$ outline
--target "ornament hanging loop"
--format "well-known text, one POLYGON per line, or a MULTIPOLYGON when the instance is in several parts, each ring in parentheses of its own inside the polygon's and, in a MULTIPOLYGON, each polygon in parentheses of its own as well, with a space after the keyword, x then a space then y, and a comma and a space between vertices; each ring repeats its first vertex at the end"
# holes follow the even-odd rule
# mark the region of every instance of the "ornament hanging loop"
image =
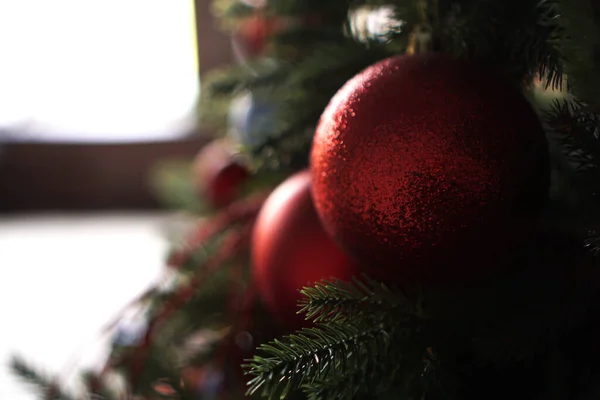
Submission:
POLYGON ((408 54, 415 54, 427 52, 432 50, 432 42, 433 30, 431 26, 432 25, 420 23, 415 26, 411 32, 409 36, 409 43, 406 52, 408 54))
POLYGON ((439 25, 439 0, 432 0, 433 5, 430 16, 430 7, 429 0, 417 0, 417 6, 420 22, 415 25, 409 36, 409 43, 406 52, 408 54, 415 54, 427 52, 433 50, 433 39, 434 31, 439 25))

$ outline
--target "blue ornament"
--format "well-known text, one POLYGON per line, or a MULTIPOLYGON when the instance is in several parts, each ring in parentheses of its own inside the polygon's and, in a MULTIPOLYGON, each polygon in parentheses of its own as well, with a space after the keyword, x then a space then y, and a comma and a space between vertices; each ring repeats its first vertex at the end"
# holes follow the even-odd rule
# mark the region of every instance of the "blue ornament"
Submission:
POLYGON ((259 144, 263 139, 271 133, 274 127, 274 119, 276 110, 272 103, 261 97, 248 92, 246 92, 233 100, 230 106, 229 115, 229 130, 231 135, 236 141, 245 145, 251 146, 259 144))
POLYGON ((203 381, 198 384, 197 390, 198 398, 204 400, 214 400, 218 399, 221 392, 223 388, 224 378, 223 373, 211 366, 208 366, 206 370, 206 375, 203 381))
POLYGON ((119 346, 135 346, 139 344, 143 338, 148 327, 148 322, 146 318, 142 317, 134 317, 121 320, 116 327, 116 331, 112 339, 113 344, 119 346))

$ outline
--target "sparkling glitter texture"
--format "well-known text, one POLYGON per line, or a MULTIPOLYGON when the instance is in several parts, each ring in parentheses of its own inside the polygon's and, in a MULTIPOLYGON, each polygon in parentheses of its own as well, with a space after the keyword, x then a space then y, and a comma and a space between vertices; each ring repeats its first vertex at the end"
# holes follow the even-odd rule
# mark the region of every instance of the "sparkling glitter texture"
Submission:
POLYGON ((371 66, 350 80, 334 97, 322 115, 314 138, 311 159, 315 207, 328 233, 349 253, 359 260, 368 274, 377 278, 400 280, 410 278, 441 282, 478 276, 505 261, 510 251, 530 234, 538 211, 547 196, 550 172, 546 139, 538 118, 522 95, 492 71, 440 54, 422 54, 390 58, 371 66))
POLYGON ((294 175, 281 184, 269 197, 263 206, 255 224, 252 241, 253 274, 261 298, 271 313, 286 327, 299 328, 305 325, 304 315, 297 315, 298 308, 297 302, 303 298, 299 291, 305 286, 312 286, 315 281, 333 278, 349 280, 359 272, 357 264, 337 246, 324 230, 315 211, 311 194, 311 175, 307 170, 294 175))

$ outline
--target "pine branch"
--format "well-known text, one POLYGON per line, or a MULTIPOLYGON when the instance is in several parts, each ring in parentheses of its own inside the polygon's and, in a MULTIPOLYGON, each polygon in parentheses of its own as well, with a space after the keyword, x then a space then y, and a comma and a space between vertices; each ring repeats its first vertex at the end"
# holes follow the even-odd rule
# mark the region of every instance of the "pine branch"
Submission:
POLYGON ((315 322, 331 321, 340 322, 357 318, 377 317, 383 314, 393 312, 408 315, 415 315, 419 313, 418 309, 420 305, 412 306, 409 300, 401 292, 394 293, 388 287, 365 276, 363 281, 355 278, 352 283, 336 280, 331 282, 327 281, 316 283, 314 287, 306 287, 300 292, 305 296, 300 302, 302 309, 298 312, 305 314, 307 318, 315 322))
POLYGON ((270 93, 270 101, 279 105, 271 132, 252 132, 251 136, 263 139, 249 149, 253 158, 267 169, 271 167, 279 168, 287 166, 294 168, 304 168, 308 162, 308 154, 315 128, 322 113, 332 97, 344 84, 349 79, 366 67, 388 55, 384 48, 374 46, 368 49, 350 39, 340 43, 324 43, 303 59, 293 64, 293 68, 289 70, 287 79, 277 89, 270 93))
MULTIPOLYGON (((546 88, 559 89, 562 85, 563 81, 565 57, 562 52, 557 46, 565 37, 564 28, 559 24, 560 12, 557 6, 557 0, 542 0, 537 4, 538 19, 535 30, 537 34, 531 36, 536 43, 532 46, 532 64, 534 68, 532 71, 532 77, 537 71, 537 75, 546 81, 546 88)), ((524 43, 525 49, 533 43, 524 43)))
POLYGON ((216 97, 223 96, 231 96, 234 92, 242 90, 266 89, 278 87, 289 75, 292 66, 287 63, 280 60, 275 62, 273 59, 261 59, 239 66, 234 66, 211 72, 210 74, 203 78, 203 96, 205 96, 207 102, 216 97))
POLYGON ((581 172, 594 167, 591 161, 590 155, 585 149, 585 144, 589 139, 589 135, 585 126, 582 126, 578 117, 579 108, 573 100, 561 100, 554 100, 549 110, 544 111, 543 118, 548 125, 551 133, 558 138, 566 154, 577 171, 581 172))
POLYGON ((584 248, 590 252, 590 253, 596 257, 600 256, 600 232, 596 229, 588 231, 588 237, 584 241, 584 248))
POLYGON ((220 20, 226 27, 235 21, 253 14, 255 10, 252 6, 247 3, 237 0, 212 0, 211 10, 214 17, 220 20))
POLYGON ((346 18, 348 9, 353 0, 324 1, 320 0, 279 0, 268 2, 266 8, 268 12, 274 15, 290 16, 299 15, 322 15, 326 16, 326 23, 333 24, 337 23, 339 24, 346 18))
POLYGON ((207 204, 200 199, 194 188, 192 170, 190 161, 169 160, 157 163, 152 169, 149 174, 149 184, 150 188, 161 204, 166 208, 178 211, 183 210, 196 214, 205 214, 212 210, 207 204))
POLYGON ((303 390, 304 394, 311 400, 324 399, 348 399, 352 398, 386 400, 398 399, 409 400, 435 399, 454 400, 462 399, 459 388, 461 383, 459 376, 447 368, 443 368, 433 349, 429 348, 422 352, 422 346, 415 342, 411 346, 407 344, 407 348, 403 350, 405 357, 399 362, 381 364, 367 376, 363 370, 348 371, 343 375, 333 376, 328 379, 318 381, 311 385, 304 385, 303 390), (410 356, 405 356, 411 351, 410 356))
POLYGON ((324 43, 342 42, 348 39, 344 37, 342 30, 339 27, 326 25, 322 27, 301 27, 284 31, 273 36, 271 39, 272 44, 276 46, 274 52, 283 51, 283 46, 291 46, 297 49, 317 48, 324 43))
POLYGON ((596 0, 556 0, 560 14, 558 21, 565 33, 556 45, 566 59, 565 69, 571 88, 571 92, 585 104, 589 111, 600 113, 600 102, 598 96, 600 92, 600 79, 598 73, 600 66, 600 6, 596 0))
POLYGON ((63 392, 57 385, 56 381, 52 378, 30 366, 23 358, 17 356, 13 356, 10 362, 10 367, 13 373, 26 382, 37 388, 42 400, 76 400, 75 398, 63 392))
POLYGON ((562 56, 554 44, 561 36, 561 30, 556 21, 558 14, 553 0, 518 0, 496 1, 463 1, 455 3, 443 13, 442 36, 441 41, 443 50, 492 65, 502 71, 518 85, 522 84, 537 72, 541 72, 553 85, 560 84, 563 75, 562 56))
MULTIPOLYGON (((181 268, 192 259, 196 252, 204 247, 207 242, 224 233, 231 230, 235 225, 247 225, 256 217, 269 193, 257 193, 247 198, 239 200, 231 204, 207 221, 201 219, 196 226, 185 240, 185 243, 179 248, 173 250, 168 259, 167 264, 172 267, 177 269, 181 268)), ((193 263, 197 267, 199 263, 193 263)))
POLYGON ((348 371, 342 376, 325 381, 320 381, 315 385, 312 386, 308 385, 302 389, 308 400, 317 400, 324 399, 338 400, 358 398, 360 393, 360 398, 365 398, 367 394, 375 394, 369 391, 369 386, 364 384, 372 382, 365 382, 361 370, 357 371, 348 371))
POLYGON ((384 46, 375 46, 370 48, 366 48, 361 44, 347 38, 342 41, 337 40, 323 43, 308 56, 299 62, 296 66, 293 73, 290 77, 290 83, 299 86, 303 84, 315 89, 316 87, 329 82, 333 79, 336 83, 336 90, 344 83, 355 74, 373 63, 390 55, 384 46))
POLYGON ((428 348, 426 352, 424 368, 419 380, 412 389, 413 398, 418 399, 426 398, 431 399, 457 400, 464 398, 461 385, 464 384, 460 378, 455 364, 451 366, 443 364, 440 356, 434 348, 428 348), (426 396, 419 395, 424 393, 426 396))
POLYGON ((281 87, 291 72, 291 66, 287 63, 270 59, 262 59, 240 66, 234 66, 211 72, 203 77, 203 84, 199 110, 199 122, 204 128, 216 131, 220 134, 226 134, 228 127, 231 102, 238 93, 251 89, 253 95, 264 92, 269 99, 274 97, 272 92, 281 87))
POLYGON ((81 373, 81 378, 90 395, 84 399, 89 400, 119 400, 120 396, 117 391, 106 387, 102 381, 102 376, 92 371, 85 371, 81 373))
MULTIPOLYGON (((283 341, 276 340, 270 343, 260 346, 258 350, 266 354, 265 356, 255 356, 251 364, 244 366, 247 375, 254 376, 249 383, 248 394, 253 394, 262 389, 262 395, 271 398, 284 398, 291 392, 301 388, 314 391, 320 382, 328 382, 332 379, 347 379, 346 393, 359 391, 360 387, 349 387, 364 381, 355 378, 359 375, 366 378, 384 378, 386 373, 391 373, 395 370, 392 366, 412 359, 403 353, 415 329, 414 323, 387 319, 376 324, 372 319, 339 322, 331 321, 286 337, 283 341)), ((419 350, 413 341, 411 351, 419 350)))
POLYGON ((582 103, 574 99, 565 99, 561 100, 555 100, 551 108, 543 113, 544 120, 548 127, 548 131, 557 139, 570 163, 574 172, 573 177, 578 190, 590 199, 596 198, 600 192, 600 141, 597 136, 600 125, 600 119, 598 115, 587 111, 582 103))
MULTIPOLYGON (((344 375, 335 376, 328 379, 317 381, 313 384, 303 386, 303 391, 309 400, 318 400, 322 399, 335 400, 341 400, 357 398, 365 399, 372 398, 378 398, 381 394, 386 393, 391 386, 395 377, 404 380, 407 378, 397 373, 400 368, 400 362, 390 369, 375 371, 369 376, 365 376, 364 371, 360 369, 352 371, 346 371, 344 375)), ((395 392, 395 396, 399 396, 401 393, 395 392)))

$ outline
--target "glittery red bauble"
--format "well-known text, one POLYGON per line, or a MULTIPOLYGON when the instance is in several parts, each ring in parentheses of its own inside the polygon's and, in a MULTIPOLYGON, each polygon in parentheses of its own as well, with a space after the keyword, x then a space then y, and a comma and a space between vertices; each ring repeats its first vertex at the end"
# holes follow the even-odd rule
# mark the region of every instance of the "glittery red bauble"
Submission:
POLYGON ((241 186, 248 178, 250 174, 247 168, 236 159, 232 144, 227 141, 222 140, 218 140, 208 144, 199 152, 194 161, 193 166, 193 172, 196 190, 201 197, 214 207, 222 207, 230 203, 239 193, 241 186))
POLYGON ((299 290, 323 279, 336 278, 343 280, 349 280, 356 274, 358 269, 351 259, 343 253, 324 231, 314 208, 311 193, 311 178, 308 170, 294 175, 281 184, 269 197, 260 212, 253 232, 252 247, 253 273, 261 298, 268 309, 288 327, 295 328, 305 325, 304 315, 296 315, 299 310, 297 303, 302 297, 299 290))
POLYGON ((492 70, 442 54, 422 54, 390 58, 371 66, 353 78, 335 95, 321 117, 314 139, 311 158, 315 207, 326 229, 340 245, 364 264, 365 271, 373 277, 398 280, 413 278, 445 284, 450 280, 463 282, 489 272, 494 266, 506 261, 509 254, 531 232, 537 213, 546 197, 549 184, 549 168, 547 142, 538 117, 521 94, 492 70))

